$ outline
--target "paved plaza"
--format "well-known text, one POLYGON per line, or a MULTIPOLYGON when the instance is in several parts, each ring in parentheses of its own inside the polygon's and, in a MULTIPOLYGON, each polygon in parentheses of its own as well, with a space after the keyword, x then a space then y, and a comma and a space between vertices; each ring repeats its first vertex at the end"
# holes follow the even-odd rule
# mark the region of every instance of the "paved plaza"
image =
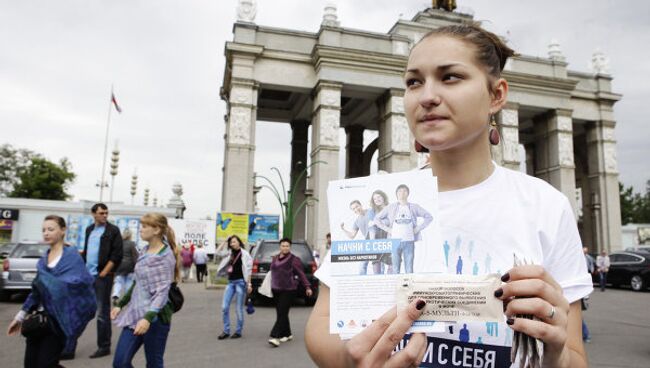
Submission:
MULTIPOLYGON (((219 311, 223 290, 207 290, 193 282, 181 285, 186 297, 186 303, 182 311, 174 316, 171 333, 165 356, 166 367, 313 367, 303 343, 305 323, 312 308, 301 306, 294 307, 291 312, 291 320, 295 340, 273 349, 266 341, 275 318, 275 310, 270 306, 258 306, 252 316, 247 315, 243 339, 218 341, 216 337, 222 331, 219 311)), ((646 309, 650 303, 650 292, 637 293, 630 290, 607 290, 607 292, 594 291, 590 309, 586 314, 586 319, 592 332, 592 341, 587 347, 591 367, 598 368, 649 367, 650 360, 650 317, 646 309)), ((22 367, 24 344, 22 337, 7 337, 4 331, 10 320, 19 308, 24 297, 19 297, 8 303, 0 303, 0 324, 3 330, 0 340, 0 367, 22 367)), ((95 350, 96 325, 92 321, 79 342, 76 360, 62 363, 67 367, 110 367, 112 357, 91 360, 87 357, 95 350)), ((144 367, 144 355, 141 349, 134 362, 135 367, 144 367)), ((120 330, 113 328, 114 347, 120 330)))

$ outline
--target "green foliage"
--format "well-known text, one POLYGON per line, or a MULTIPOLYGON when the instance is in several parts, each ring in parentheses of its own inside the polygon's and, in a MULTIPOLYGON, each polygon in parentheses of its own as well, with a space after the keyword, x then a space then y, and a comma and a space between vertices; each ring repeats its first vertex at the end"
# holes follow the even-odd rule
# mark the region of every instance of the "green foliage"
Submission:
POLYGON ((24 149, 16 149, 5 143, 0 148, 0 196, 40 199, 65 200, 71 197, 66 192, 67 187, 74 179, 76 175, 72 171, 70 162, 64 157, 58 165, 48 160, 41 155, 32 151, 24 149))
POLYGON ((622 223, 625 224, 630 223, 650 223, 650 179, 646 183, 646 189, 645 194, 638 193, 634 193, 631 186, 626 188, 622 183, 619 183, 619 187, 622 223))

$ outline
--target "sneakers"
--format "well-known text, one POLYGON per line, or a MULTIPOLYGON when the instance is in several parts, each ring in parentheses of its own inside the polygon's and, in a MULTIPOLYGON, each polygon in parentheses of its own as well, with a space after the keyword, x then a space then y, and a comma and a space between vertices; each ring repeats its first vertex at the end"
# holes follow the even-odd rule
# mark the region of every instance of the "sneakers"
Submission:
POLYGON ((218 340, 222 340, 227 338, 231 336, 228 333, 224 332, 223 332, 218 336, 218 340))
POLYGON ((284 343, 288 341, 291 341, 293 339, 293 335, 290 335, 286 337, 282 337, 278 340, 283 343, 284 343))
POLYGON ((237 339, 242 337, 243 336, 239 333, 234 333, 231 337, 231 339, 237 339))
POLYGON ((110 355, 110 349, 98 349, 98 350, 93 353, 93 354, 89 356, 90 359, 94 359, 110 355))
POLYGON ((279 347, 280 345, 280 340, 276 338, 271 338, 267 341, 274 347, 279 347))

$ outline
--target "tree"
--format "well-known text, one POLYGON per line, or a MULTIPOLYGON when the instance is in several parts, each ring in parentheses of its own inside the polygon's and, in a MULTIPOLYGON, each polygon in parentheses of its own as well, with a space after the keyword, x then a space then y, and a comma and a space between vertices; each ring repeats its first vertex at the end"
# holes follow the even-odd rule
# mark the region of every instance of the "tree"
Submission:
POLYGON ((6 196, 13 191, 14 187, 19 183, 19 176, 29 165, 33 157, 41 157, 32 151, 25 149, 16 149, 8 144, 0 145, 0 196, 6 196))
POLYGON ((621 208, 621 216, 623 224, 632 223, 650 223, 650 179, 646 183, 646 190, 645 194, 638 193, 634 193, 631 186, 627 188, 621 183, 619 183, 619 188, 621 208))

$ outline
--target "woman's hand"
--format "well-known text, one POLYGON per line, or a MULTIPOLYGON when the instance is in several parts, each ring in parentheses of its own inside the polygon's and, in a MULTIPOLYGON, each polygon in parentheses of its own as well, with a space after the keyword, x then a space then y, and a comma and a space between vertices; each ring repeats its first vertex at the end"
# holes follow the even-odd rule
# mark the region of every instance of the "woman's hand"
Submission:
POLYGON ((112 320, 116 319, 118 315, 121 311, 121 308, 119 307, 113 307, 110 313, 110 319, 112 320))
POLYGON ((311 297, 313 294, 313 292, 311 288, 307 288, 305 292, 305 293, 307 297, 311 297))
POLYGON ((145 319, 142 319, 137 322, 133 334, 136 335, 144 335, 148 330, 150 326, 150 322, 145 319))
POLYGON ((250 282, 248 283, 247 284, 247 294, 251 294, 253 290, 252 285, 250 282))
POLYGON ((543 341, 545 345, 545 355, 544 360, 545 366, 560 367, 566 367, 570 365, 571 353, 567 344, 569 338, 568 331, 570 304, 563 295, 561 286, 540 266, 528 265, 515 267, 501 277, 502 281, 507 283, 495 292, 495 296, 504 301, 507 323, 515 330, 543 341), (534 315, 538 320, 531 320, 523 318, 515 318, 515 315, 527 315, 534 315))
POLYGON ((17 334, 20 330, 22 325, 22 322, 19 321, 14 319, 9 325, 7 331, 7 336, 13 336, 17 334))
POLYGON ((392 308, 363 331, 344 344, 344 352, 347 356, 348 366, 357 367, 418 367, 422 361, 427 348, 427 340, 425 335, 421 333, 413 334, 405 348, 397 353, 392 354, 395 347, 401 340, 416 319, 421 315, 425 302, 421 300, 415 300, 406 309, 398 313, 396 307, 392 308))

